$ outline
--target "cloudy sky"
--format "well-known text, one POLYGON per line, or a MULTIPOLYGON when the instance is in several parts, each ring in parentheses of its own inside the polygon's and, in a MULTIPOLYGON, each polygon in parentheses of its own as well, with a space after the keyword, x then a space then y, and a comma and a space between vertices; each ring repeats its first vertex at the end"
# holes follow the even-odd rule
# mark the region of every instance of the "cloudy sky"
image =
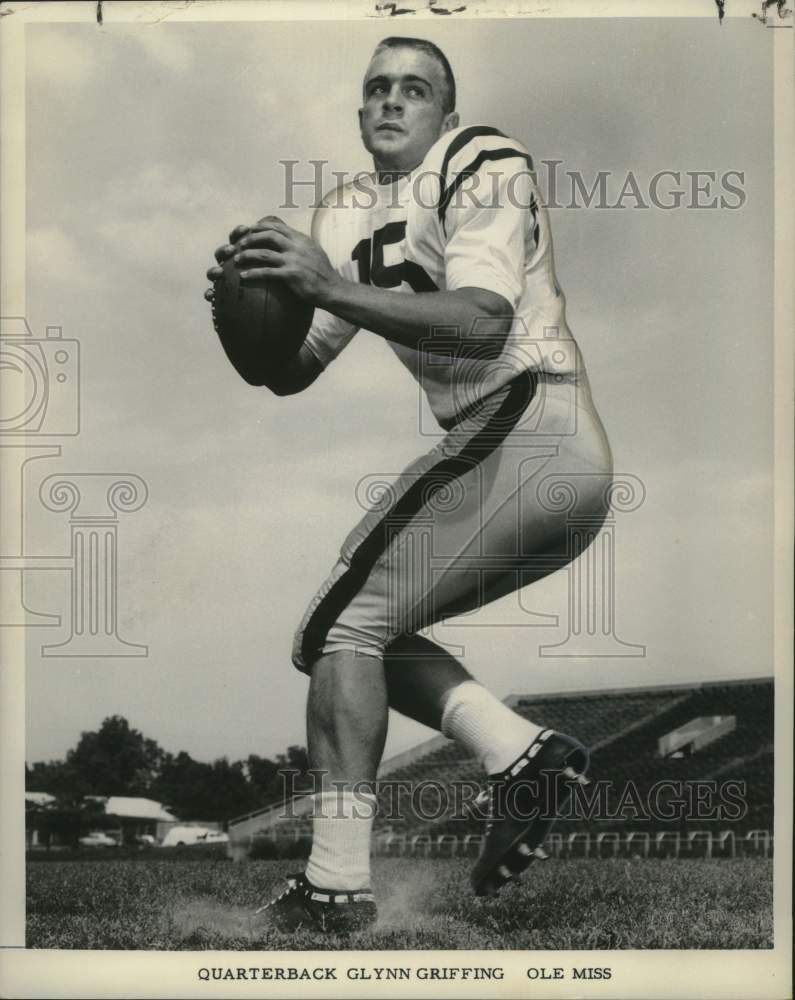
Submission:
MULTIPOLYGON (((373 45, 396 25, 373 19, 356 23, 288 24, 41 25, 27 28, 27 316, 37 336, 54 323, 82 345, 81 434, 63 442, 62 458, 32 463, 26 480, 29 552, 67 552, 67 518, 44 511, 35 500, 40 479, 54 472, 130 472, 145 479, 150 499, 139 512, 121 516, 119 535, 120 635, 150 648, 147 658, 43 659, 40 645, 66 638, 66 629, 29 630, 27 759, 58 757, 106 716, 118 712, 170 751, 186 750, 201 759, 275 753, 303 739, 305 680, 288 663, 292 631, 359 513, 353 487, 368 472, 394 473, 430 444, 420 432, 418 389, 381 340, 363 332, 307 394, 283 400, 245 385, 225 361, 202 297, 211 253, 233 224, 274 211, 283 201, 283 159, 329 161, 329 171, 367 168, 355 121, 361 75, 373 45)), ((491 123, 525 142, 537 161, 561 160, 560 171, 609 172, 614 196, 630 170, 644 188, 657 171, 744 171, 744 205, 738 210, 622 208, 552 210, 558 272, 620 471, 638 476, 646 487, 645 503, 616 522, 616 620, 620 638, 647 646, 645 658, 543 658, 537 648, 566 638, 566 573, 435 634, 463 649, 466 665, 499 694, 684 682, 771 674, 772 582, 772 202, 771 37, 750 19, 725 21, 502 20, 475 22, 438 18, 398 24, 400 32, 430 37, 446 49, 458 77, 462 121, 491 123), (559 627, 529 628, 528 611, 560 616, 559 627)), ((28 606, 69 618, 66 574, 40 573, 26 588, 28 606)), ((430 732, 393 717, 387 752, 399 751, 430 732)), ((304 188, 299 209, 280 214, 305 228, 313 192, 304 188)))

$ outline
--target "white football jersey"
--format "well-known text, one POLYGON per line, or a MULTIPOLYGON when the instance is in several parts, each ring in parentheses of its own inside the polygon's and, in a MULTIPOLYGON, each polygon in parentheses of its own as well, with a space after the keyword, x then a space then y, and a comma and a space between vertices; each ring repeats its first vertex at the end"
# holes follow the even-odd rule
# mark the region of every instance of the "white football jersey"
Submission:
MULTIPOLYGON (((414 172, 394 183, 379 185, 374 174, 364 174, 327 195, 314 217, 312 233, 343 278, 397 291, 415 293, 475 287, 493 291, 509 302, 515 319, 500 353, 493 347, 494 320, 486 317, 467 332, 442 326, 428 331, 428 338, 417 350, 390 342, 390 346, 423 387, 433 413, 443 428, 454 424, 466 406, 498 389, 526 369, 567 376, 584 371, 581 357, 565 320, 565 300, 555 277, 549 221, 531 173, 532 161, 524 146, 491 127, 475 126, 455 129, 440 137, 414 172), (456 357, 455 344, 462 333, 473 342, 466 358, 456 357)), ((357 327, 318 308, 305 344, 326 367, 356 334, 357 327)))

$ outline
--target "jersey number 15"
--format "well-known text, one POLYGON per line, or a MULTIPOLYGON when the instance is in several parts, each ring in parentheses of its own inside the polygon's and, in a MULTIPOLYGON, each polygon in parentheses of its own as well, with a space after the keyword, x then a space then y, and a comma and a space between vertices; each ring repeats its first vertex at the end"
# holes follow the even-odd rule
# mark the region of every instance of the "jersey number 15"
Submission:
POLYGON ((437 286, 423 268, 414 262, 403 260, 398 264, 384 265, 384 246, 403 243, 407 225, 405 221, 389 222, 373 233, 372 238, 361 239, 352 252, 352 259, 357 262, 359 282, 386 289, 397 288, 405 281, 416 292, 438 291, 437 286))

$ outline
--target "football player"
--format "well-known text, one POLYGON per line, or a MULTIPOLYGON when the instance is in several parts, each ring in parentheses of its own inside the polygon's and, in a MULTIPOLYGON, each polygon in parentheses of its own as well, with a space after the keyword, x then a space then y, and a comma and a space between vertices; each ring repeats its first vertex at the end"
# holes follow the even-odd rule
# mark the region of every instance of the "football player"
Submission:
MULTIPOLYGON (((489 819, 484 845, 471 877, 476 894, 492 894, 544 854, 541 844, 573 781, 584 781, 589 753, 577 740, 524 718, 507 707, 445 650, 420 633, 437 621, 475 609, 540 578, 574 558, 567 541, 570 505, 543 502, 544 484, 567 484, 576 515, 598 525, 607 510, 612 461, 606 436, 593 404, 581 355, 566 323, 564 297, 556 280, 548 216, 540 202, 527 149, 492 126, 459 127, 453 72, 443 52, 427 40, 391 37, 378 44, 365 74, 359 124, 375 170, 329 193, 315 213, 310 237, 273 217, 235 228, 215 256, 219 266, 233 256, 243 281, 272 278, 315 306, 312 328, 295 356, 255 379, 280 396, 304 391, 361 329, 385 339, 425 392, 442 439, 372 500, 372 507, 343 543, 338 560, 307 610, 296 634, 292 661, 310 676, 307 718, 309 760, 326 782, 315 797, 312 850, 307 866, 264 911, 283 929, 305 926, 344 931, 368 925, 377 915, 370 884, 370 838, 376 799, 361 792, 362 782, 374 783, 384 745, 389 707, 446 734, 476 756, 489 778, 489 819)), ((245 356, 226 346, 234 365, 251 382, 245 356)), ((214 282, 222 271, 215 265, 207 273, 214 282)))

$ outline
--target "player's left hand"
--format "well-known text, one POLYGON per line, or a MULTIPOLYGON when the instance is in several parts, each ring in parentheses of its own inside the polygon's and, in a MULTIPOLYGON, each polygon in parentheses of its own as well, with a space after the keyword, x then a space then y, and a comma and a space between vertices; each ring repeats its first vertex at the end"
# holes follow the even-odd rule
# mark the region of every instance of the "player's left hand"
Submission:
POLYGON ((257 223, 237 242, 234 260, 243 282, 264 278, 283 280, 296 295, 316 305, 322 303, 324 296, 339 277, 322 248, 310 237, 294 229, 275 216, 268 216, 257 223))

